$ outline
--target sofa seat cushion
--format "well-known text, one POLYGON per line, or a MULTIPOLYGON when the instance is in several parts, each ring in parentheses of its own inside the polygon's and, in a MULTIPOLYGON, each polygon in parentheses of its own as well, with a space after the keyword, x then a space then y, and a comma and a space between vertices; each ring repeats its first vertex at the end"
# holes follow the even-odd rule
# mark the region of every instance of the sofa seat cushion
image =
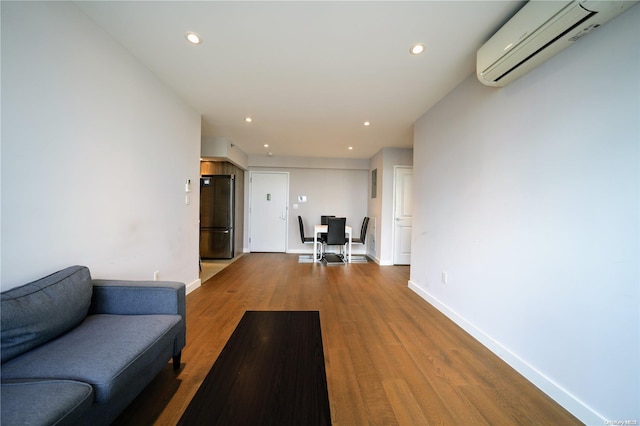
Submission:
POLYGON ((80 324, 88 314, 92 296, 92 281, 88 268, 81 266, 73 266, 19 287, 14 288, 2 293, 0 297, 1 339, 1 360, 4 362, 29 350, 53 339, 80 324))
POLYGON ((36 381, 2 383, 0 398, 2 402, 0 411, 2 424, 11 425, 74 425, 90 407, 93 401, 93 391, 90 384, 66 380, 42 380, 36 381))
POLYGON ((173 354, 174 339, 180 329, 181 315, 104 315, 88 315, 80 325, 68 333, 3 364, 2 369, 2 379, 64 379, 85 382, 93 386, 96 402, 101 404, 122 393, 126 393, 127 387, 147 377, 158 358, 164 358, 168 361, 173 354))

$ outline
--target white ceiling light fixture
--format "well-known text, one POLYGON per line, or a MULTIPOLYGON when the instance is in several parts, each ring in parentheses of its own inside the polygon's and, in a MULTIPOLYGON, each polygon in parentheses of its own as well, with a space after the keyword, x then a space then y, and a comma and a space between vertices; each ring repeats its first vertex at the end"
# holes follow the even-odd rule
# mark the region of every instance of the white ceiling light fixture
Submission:
POLYGON ((269 144, 264 144, 264 147, 267 148, 269 147, 269 144))
POLYGON ((348 149, 349 150, 353 150, 353 146, 349 146, 348 149))
POLYGON ((412 45, 410 49, 410 53, 413 55, 418 55, 424 52, 425 48, 425 46, 421 43, 417 43, 413 45, 412 45))
POLYGON ((248 116, 246 117, 245 117, 244 121, 248 123, 250 123, 254 120, 250 117, 248 116))
POLYGON ((186 34, 185 32, 185 37, 188 42, 194 45, 198 45, 202 43, 202 39, 197 33, 193 32, 187 32, 186 34))
POLYGON ((369 121, 365 121, 363 124, 365 126, 370 126, 371 123, 369 121))

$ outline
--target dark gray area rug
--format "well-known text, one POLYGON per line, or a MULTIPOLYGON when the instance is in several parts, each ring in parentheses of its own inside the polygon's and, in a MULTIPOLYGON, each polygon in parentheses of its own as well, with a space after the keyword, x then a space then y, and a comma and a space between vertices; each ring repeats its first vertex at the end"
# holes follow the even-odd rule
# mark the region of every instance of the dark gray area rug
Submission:
POLYGON ((331 421, 319 315, 319 311, 246 311, 238 325, 180 420, 178 425, 330 425, 331 421))

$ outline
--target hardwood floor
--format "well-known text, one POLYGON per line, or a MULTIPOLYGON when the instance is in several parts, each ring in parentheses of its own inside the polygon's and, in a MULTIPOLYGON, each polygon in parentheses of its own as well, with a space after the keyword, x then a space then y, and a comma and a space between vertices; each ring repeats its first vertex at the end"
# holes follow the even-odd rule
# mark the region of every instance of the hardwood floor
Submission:
POLYGON ((176 424, 246 310, 318 310, 320 314, 332 424, 337 425, 430 425, 566 425, 583 424, 575 418, 407 287, 409 268, 405 266, 379 266, 374 263, 325 266, 318 264, 299 264, 297 255, 252 253, 243 256, 187 296, 187 346, 183 352, 181 369, 175 373, 169 364, 116 421, 116 425, 172 425, 176 424))

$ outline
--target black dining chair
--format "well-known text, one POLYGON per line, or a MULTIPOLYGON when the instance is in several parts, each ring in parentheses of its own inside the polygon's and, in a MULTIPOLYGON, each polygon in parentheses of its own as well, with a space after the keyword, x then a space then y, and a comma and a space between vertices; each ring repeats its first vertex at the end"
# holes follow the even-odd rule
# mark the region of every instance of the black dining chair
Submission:
POLYGON ((335 217, 335 215, 322 215, 321 218, 321 224, 324 225, 328 225, 328 219, 331 218, 335 217))
MULTIPOLYGON (((312 237, 306 237, 304 231, 304 227, 302 218, 299 214, 298 218, 300 234, 301 242, 304 244, 313 244, 314 242, 314 238, 312 237)), ((321 243, 319 244, 320 250, 320 256, 322 253, 322 245, 321 243)), ((315 257, 315 253, 314 251, 314 255, 315 257)))
POLYGON ((346 218, 329 217, 328 220, 328 226, 326 244, 328 246, 341 246, 340 254, 331 256, 327 255, 325 249, 325 254, 324 258, 327 263, 330 256, 332 258, 335 256, 339 261, 344 262, 344 251, 348 242, 345 234, 346 232, 346 218))
POLYGON ((298 218, 301 241, 304 244, 313 244, 314 238, 312 237, 306 237, 304 231, 304 227, 302 218, 299 214, 298 218))
POLYGON ((369 221, 370 217, 364 217, 361 228, 360 235, 359 237, 353 238, 352 239, 352 244, 365 244, 365 242, 368 226, 369 221))
MULTIPOLYGON (((321 225, 328 225, 328 220, 329 218, 333 218, 336 216, 334 215, 322 215, 321 218, 321 225)), ((327 233, 320 233, 320 234, 318 237, 322 244, 326 243, 327 233)))

